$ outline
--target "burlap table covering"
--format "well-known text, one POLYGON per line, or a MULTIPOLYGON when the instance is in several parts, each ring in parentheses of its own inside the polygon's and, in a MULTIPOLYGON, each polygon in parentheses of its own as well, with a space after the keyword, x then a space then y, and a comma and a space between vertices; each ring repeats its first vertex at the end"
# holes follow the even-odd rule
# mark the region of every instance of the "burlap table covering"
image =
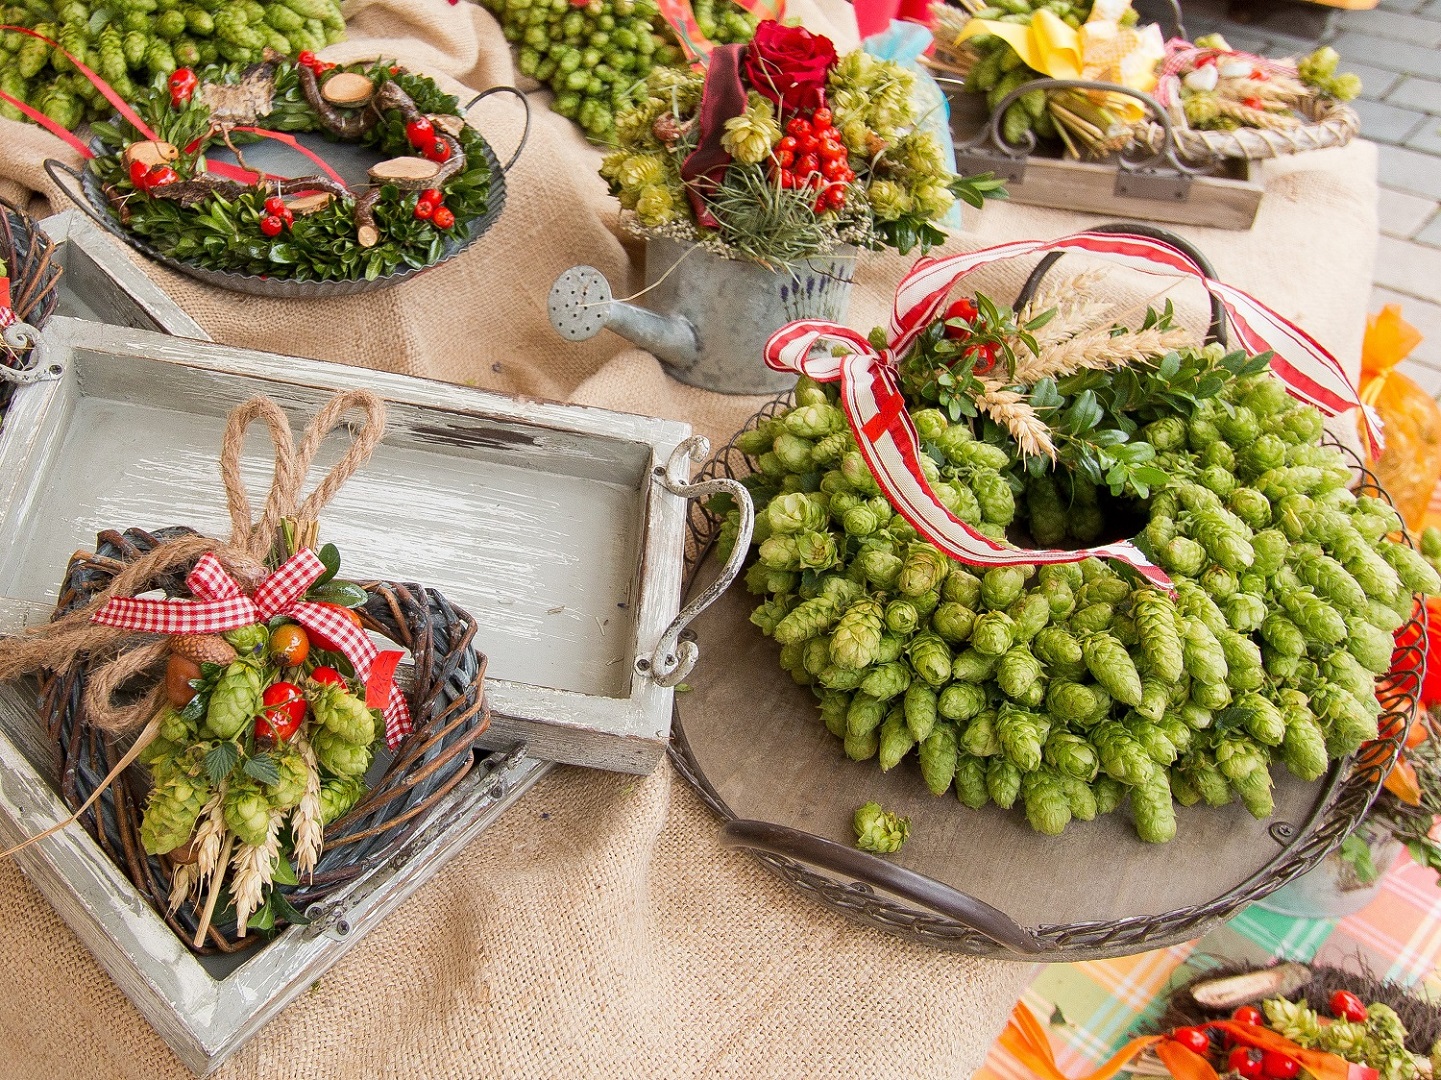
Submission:
MULTIPOLYGON (((832 916, 715 840, 714 819, 667 766, 646 779, 565 768, 552 773, 219 1071, 223 1077, 963 1077, 975 1070, 1031 969, 924 950, 832 916)), ((212 290, 157 267, 147 269, 214 338, 225 343, 421 375, 481 387, 685 419, 716 441, 724 441, 762 400, 697 391, 668 378, 654 358, 607 332, 582 345, 564 343, 548 328, 545 297, 556 274, 579 262, 599 267, 622 295, 638 286, 640 249, 616 227, 617 207, 594 172, 598 157, 567 120, 537 109, 529 147, 511 174, 506 212, 469 254, 393 291, 321 303, 262 299, 212 290)), ((1209 253, 1223 276, 1298 320, 1354 368, 1376 245, 1374 147, 1357 144, 1269 165, 1268 192, 1254 231, 1181 230, 1209 253)), ((0 987, 0 1077, 180 1077, 186 1072, 12 863, 0 864, 0 987)), ((385 55, 449 80, 457 94, 515 81, 510 55, 493 19, 479 8, 436 0, 357 0, 348 7, 352 39, 326 53, 332 59, 385 55)), ((67 157, 65 146, 40 130, 0 120, 0 194, 66 205, 38 166, 44 156, 67 157)), ((994 203, 946 248, 960 252, 1005 239, 1059 235, 1100 219, 994 203)), ((862 328, 883 321, 895 282, 911 259, 867 255, 859 268, 851 321, 862 328)), ((519 135, 518 109, 502 97, 477 110, 476 120, 504 160, 519 135)), ((839 0, 806 0, 804 18, 846 47, 855 40, 839 0)), ((1029 267, 1009 265, 986 272, 983 285, 994 296, 1011 298, 1029 267)), ((1152 297, 1156 283, 1117 280, 1111 288, 1123 310, 1152 297)), ((1179 294, 1192 323, 1199 321, 1198 297, 1179 294)), ((694 678, 722 677, 703 661, 694 678)))

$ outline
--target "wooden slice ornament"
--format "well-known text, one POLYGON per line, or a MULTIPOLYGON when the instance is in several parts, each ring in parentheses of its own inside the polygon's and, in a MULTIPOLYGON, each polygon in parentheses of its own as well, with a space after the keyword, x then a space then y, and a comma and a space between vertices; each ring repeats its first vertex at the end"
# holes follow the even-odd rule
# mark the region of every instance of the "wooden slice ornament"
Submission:
POLYGON ((160 165, 168 165, 179 158, 180 152, 176 147, 165 141, 142 140, 128 144, 121 157, 122 162, 127 168, 135 162, 139 162, 148 169, 160 165))
POLYGON ((466 124, 461 116, 441 114, 428 114, 428 118, 436 130, 454 138, 459 136, 466 124))
POLYGON ((333 200, 334 196, 327 192, 318 192, 288 200, 285 205, 295 217, 301 217, 315 213, 328 207, 333 200))
POLYGON ((403 190, 423 190, 432 186, 441 168, 441 163, 414 156, 403 156, 379 162, 369 170, 370 179, 377 184, 392 184, 403 190))
POLYGON ((325 101, 337 106, 355 108, 368 104, 374 96, 375 91, 374 84, 363 75, 353 72, 339 72, 326 81, 321 88, 321 93, 325 101))

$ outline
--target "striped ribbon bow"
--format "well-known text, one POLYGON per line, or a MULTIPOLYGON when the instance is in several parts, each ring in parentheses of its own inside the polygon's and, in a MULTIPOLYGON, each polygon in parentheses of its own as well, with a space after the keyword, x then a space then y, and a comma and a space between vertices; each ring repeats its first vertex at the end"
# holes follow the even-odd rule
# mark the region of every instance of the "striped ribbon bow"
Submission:
POLYGON ((358 678, 367 685, 367 707, 384 709, 387 744, 392 750, 413 727, 405 697, 392 678, 402 653, 395 651, 380 652, 365 632, 331 606, 300 599, 326 568, 314 552, 306 548, 292 557, 261 582, 252 595, 247 595, 212 554, 203 555, 185 580, 196 600, 113 597, 91 618, 94 623, 140 632, 163 634, 212 634, 264 622, 282 614, 337 645, 352 665, 358 678))
MULTIPOLYGON (((921 535, 952 558, 971 565, 988 566, 1077 562, 1093 556, 1127 563, 1155 584, 1170 588, 1170 578, 1129 541, 1081 549, 1021 549, 990 539, 953 515, 933 493, 921 469, 922 450, 898 383, 898 361, 940 312, 956 282, 975 269, 1003 259, 1052 252, 1078 251, 1148 273, 1195 277, 1222 304, 1242 346, 1253 353, 1274 352, 1270 368, 1293 395, 1331 417, 1361 404, 1356 390, 1334 357, 1307 333, 1244 292, 1208 277, 1188 255, 1170 244, 1141 235, 1083 232, 1053 240, 1016 241, 961 255, 920 260, 900 282, 890 317, 886 348, 876 349, 864 335, 844 326, 817 320, 801 320, 784 326, 769 338, 763 356, 771 369, 804 374, 818 382, 839 382, 841 403, 863 457, 890 503, 921 535)), ((1379 445, 1370 410, 1363 410, 1368 441, 1379 445)))

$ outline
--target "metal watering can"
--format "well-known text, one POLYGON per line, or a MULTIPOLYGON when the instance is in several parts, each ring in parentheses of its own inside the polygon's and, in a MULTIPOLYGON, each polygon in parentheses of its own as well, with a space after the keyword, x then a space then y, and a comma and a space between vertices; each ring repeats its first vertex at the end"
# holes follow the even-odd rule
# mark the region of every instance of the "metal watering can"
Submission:
POLYGON ((572 341, 586 340, 608 328, 657 356, 672 376, 690 385, 729 394, 775 393, 792 387, 795 375, 770 370, 762 359, 764 344, 773 332, 793 320, 814 318, 842 322, 847 311, 857 256, 854 248, 844 247, 831 254, 772 269, 750 261, 729 260, 676 240, 647 239, 645 307, 615 299, 608 279, 592 266, 576 266, 559 275, 549 295, 549 317, 558 334, 572 341))

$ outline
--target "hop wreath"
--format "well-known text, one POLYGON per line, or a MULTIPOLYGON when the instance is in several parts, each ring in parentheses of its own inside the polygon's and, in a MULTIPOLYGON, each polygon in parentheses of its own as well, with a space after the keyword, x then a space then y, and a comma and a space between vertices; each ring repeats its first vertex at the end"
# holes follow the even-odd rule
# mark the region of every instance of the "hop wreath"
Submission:
POLYGON ((275 56, 254 67, 218 66, 196 73, 184 68, 139 96, 130 118, 92 125, 105 152, 88 163, 121 226, 161 255, 207 270, 301 280, 372 280, 405 268, 420 269, 442 260, 448 244, 464 241, 489 209, 492 177, 483 139, 463 121, 456 97, 442 93, 434 81, 383 61, 336 66, 304 52, 294 61, 275 56), (370 147, 385 157, 369 170, 369 185, 352 189, 318 156, 298 144, 293 134, 311 132, 370 147), (285 179, 248 168, 243 148, 263 138, 281 140, 312 159, 319 173, 285 179), (233 149, 240 167, 210 162, 206 155, 219 146, 233 149))

